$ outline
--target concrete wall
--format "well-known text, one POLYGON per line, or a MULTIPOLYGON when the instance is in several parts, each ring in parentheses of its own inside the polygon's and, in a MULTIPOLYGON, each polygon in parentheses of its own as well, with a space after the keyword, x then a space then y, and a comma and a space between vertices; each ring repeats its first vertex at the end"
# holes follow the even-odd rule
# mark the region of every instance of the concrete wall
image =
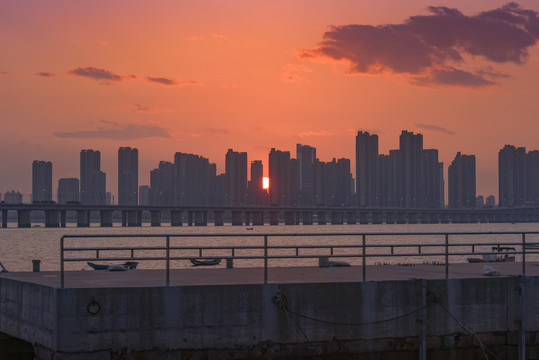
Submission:
MULTIPOLYGON (((345 283, 199 286, 137 288, 53 289, 0 278, 0 331, 50 350, 40 358, 49 359, 49 354, 92 354, 93 358, 110 359, 113 354, 186 353, 221 354, 235 353, 238 358, 285 356, 295 357, 306 351, 313 351, 310 356, 370 352, 395 353, 417 357, 420 329, 420 309, 424 305, 420 280, 345 283), (297 317, 293 312, 318 320, 297 317)), ((516 348, 519 320, 519 278, 515 277, 433 280, 427 281, 427 330, 430 352, 445 348, 469 349, 474 355, 478 346, 439 303, 473 332, 482 334, 492 346, 506 346, 512 342, 512 355, 516 348)), ((527 277, 525 283, 525 303, 526 325, 533 347, 539 340, 534 338, 539 328, 539 277, 527 277)))

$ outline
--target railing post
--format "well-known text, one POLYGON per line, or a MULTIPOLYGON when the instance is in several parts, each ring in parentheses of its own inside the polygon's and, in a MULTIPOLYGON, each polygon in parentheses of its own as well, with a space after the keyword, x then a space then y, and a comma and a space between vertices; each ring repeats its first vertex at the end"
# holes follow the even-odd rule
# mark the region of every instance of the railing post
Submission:
POLYGON ((526 274, 526 242, 525 233, 522 233, 522 276, 525 276, 526 274))
POLYGON ((445 278, 447 281, 449 272, 448 270, 449 262, 448 264, 449 252, 449 243, 448 238, 449 240, 449 234, 446 233, 445 236, 445 278))
POLYGON ((64 288, 64 247, 64 236, 61 236, 61 239, 60 244, 61 242, 60 257, 61 275, 61 288, 64 288))
POLYGON ((362 277, 362 281, 365 282, 366 280, 366 235, 364 234, 362 234, 362 277))
POLYGON ((166 236, 166 286, 169 287, 170 281, 170 237, 168 236, 166 236))
POLYGON ((267 235, 264 235, 264 284, 267 284, 267 275, 268 259, 267 239, 267 235))
POLYGON ((419 355, 419 360, 427 360, 427 345, 426 341, 427 335, 427 279, 421 279, 421 306, 422 308, 419 314, 420 316, 419 322, 421 327, 420 328, 420 334, 419 355))
POLYGON ((526 325, 525 318, 526 314, 525 309, 525 298, 526 294, 525 292, 526 288, 525 283, 526 285, 526 277, 523 275, 520 279, 518 290, 519 294, 519 330, 518 353, 518 360, 526 360, 526 325))

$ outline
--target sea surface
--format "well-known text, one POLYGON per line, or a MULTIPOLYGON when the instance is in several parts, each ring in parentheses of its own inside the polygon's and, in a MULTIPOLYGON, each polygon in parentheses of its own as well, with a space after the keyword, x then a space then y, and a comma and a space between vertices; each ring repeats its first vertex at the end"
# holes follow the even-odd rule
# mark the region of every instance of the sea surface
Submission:
MULTIPOLYGON (((17 228, 15 223, 9 223, 7 228, 0 228, 0 262, 10 271, 32 271, 32 260, 40 260, 41 271, 60 271, 60 238, 64 235, 89 234, 96 238, 65 238, 65 247, 164 247, 167 239, 163 234, 176 234, 182 237, 171 237, 170 246, 261 246, 265 243, 263 234, 268 234, 268 245, 291 245, 298 246, 329 245, 323 249, 298 249, 300 255, 330 255, 330 245, 362 245, 362 235, 326 235, 348 233, 359 234, 366 233, 366 245, 385 244, 389 245, 420 244, 443 245, 446 238, 442 235, 392 235, 396 233, 468 232, 539 232, 539 223, 505 224, 440 224, 322 225, 234 226, 172 227, 168 224, 158 227, 150 227, 148 223, 140 227, 122 227, 118 224, 111 228, 102 228, 95 224, 88 228, 77 228, 76 224, 68 223, 66 228, 46 228, 41 226, 24 229, 17 228), (130 234, 147 234, 156 236, 141 238, 124 237, 130 234), (218 234, 240 234, 245 236, 218 237, 218 234), (207 234, 207 237, 188 237, 193 234, 207 234), (114 238, 98 238, 107 234, 119 236, 114 238), (277 236, 271 234, 294 234, 299 236, 277 236), (386 235, 367 235, 379 232, 386 235)), ((444 261, 444 256, 428 256, 424 254, 443 252, 443 247, 421 246, 421 256, 409 256, 404 254, 418 253, 419 246, 404 248, 393 248, 394 253, 401 256, 383 256, 368 258, 367 264, 388 264, 439 263, 444 261)), ((450 235, 449 244, 489 243, 489 245, 473 247, 475 252, 486 252, 491 250, 492 244, 519 243, 523 240, 521 234, 510 235, 490 234, 486 235, 450 235)), ((271 259, 269 266, 318 266, 318 257, 301 259, 271 259)), ((234 267, 252 267, 263 266, 263 259, 248 259, 234 261, 234 267)), ((140 261, 138 268, 154 269, 165 268, 165 260, 153 261, 140 261)), ((146 250, 133 251, 135 257, 153 257, 166 255, 164 250, 146 250)), ((117 251, 100 251, 100 257, 127 257, 131 255, 131 250, 117 251)), ((199 250, 171 250, 171 256, 200 257, 199 250)), ((85 261, 66 262, 66 270, 90 270, 85 261)), ((231 250, 204 250, 202 257, 231 256, 231 250)), ((95 257, 95 251, 65 252, 65 257, 78 258, 95 257)), ((334 248, 334 255, 361 254, 360 248, 334 248)), ((263 255, 263 250, 237 250, 234 255, 253 256, 263 255)), ((269 254, 295 255, 296 249, 270 249, 269 254)), ((191 267, 189 260, 173 260, 170 264, 171 268, 191 267)), ((368 248, 368 254, 390 254, 391 248, 368 248)), ((472 246, 451 246, 451 252, 472 252, 472 246)), ((450 263, 465 262, 468 255, 455 255, 450 257, 450 263)), ((525 238, 527 243, 539 243, 539 235, 529 234, 525 238)), ((360 258, 334 258, 347 261, 354 265, 362 263, 360 258)), ((539 254, 527 256, 527 261, 539 261, 539 254)), ((226 266, 223 261, 218 267, 226 266)), ((520 254, 516 259, 520 262, 520 254)), ((517 252, 522 248, 517 246, 517 252)))

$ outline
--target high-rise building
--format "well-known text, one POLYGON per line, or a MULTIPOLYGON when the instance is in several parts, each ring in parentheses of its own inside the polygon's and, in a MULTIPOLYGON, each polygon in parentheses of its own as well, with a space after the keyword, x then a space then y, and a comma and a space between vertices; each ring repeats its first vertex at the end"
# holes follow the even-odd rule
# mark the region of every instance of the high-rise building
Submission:
POLYGON ((539 153, 538 149, 533 151, 529 151, 526 156, 526 194, 527 192, 526 201, 526 205, 539 205, 539 153))
POLYGON ((106 204, 106 174, 100 170, 100 152, 89 149, 87 150, 81 150, 80 155, 80 200, 83 205, 102 205, 106 204))
POLYGON ((474 155, 463 155, 458 151, 448 170, 448 193, 449 201, 448 206, 451 208, 473 208, 477 206, 476 191, 476 159, 474 155))
POLYGON ((265 191, 263 188, 263 165, 261 160, 255 160, 251 162, 250 180, 248 184, 248 205, 263 205, 265 198, 265 191))
POLYGON ((174 167, 173 163, 165 161, 161 161, 156 169, 153 169, 150 173, 150 180, 149 205, 172 206, 174 201, 174 167))
POLYGON ((75 178, 60 178, 58 182, 57 198, 59 204, 65 204, 69 202, 73 202, 75 203, 79 202, 79 179, 75 178))
MULTIPOLYGON (((270 181, 269 196, 271 204, 284 206, 291 205, 292 203, 290 191, 290 152, 277 150, 273 147, 270 151, 268 164, 269 168, 269 175, 270 181)), ((298 184, 299 186, 299 179, 298 184)))
POLYGON ((367 132, 359 131, 356 137, 356 183, 357 205, 363 207, 372 207, 381 205, 382 202, 377 193, 377 185, 382 186, 377 180, 377 169, 379 152, 378 145, 378 135, 374 134, 372 135, 367 132))
POLYGON ((297 144, 296 148, 297 152, 297 156, 296 157, 299 163, 299 179, 300 201, 300 205, 307 206, 314 206, 316 201, 315 196, 315 177, 314 166, 316 158, 316 148, 307 145, 297 144))
POLYGON ((174 169, 173 186, 174 206, 202 206, 209 205, 212 195, 212 189, 215 179, 215 165, 210 163, 208 159, 201 156, 177 152, 174 157, 174 169))
POLYGON ((353 192, 352 193, 353 183, 352 175, 350 171, 350 160, 343 158, 336 160, 335 158, 330 162, 325 163, 326 171, 326 196, 325 203, 329 206, 347 206, 351 205, 353 192))
POLYGON ((7 191, 4 195, 4 202, 7 204, 22 204, 23 202, 23 197, 21 193, 19 191, 11 190, 12 191, 7 191))
POLYGON ((505 145, 505 147, 499 151, 499 205, 502 207, 511 207, 524 205, 526 200, 526 149, 522 147, 517 148, 511 145, 505 145))
POLYGON ((399 207, 408 208, 416 208, 421 207, 423 197, 423 193, 421 185, 421 177, 422 173, 421 168, 422 162, 423 140, 422 134, 416 134, 403 130, 399 139, 400 146, 399 147, 399 167, 397 171, 397 183, 399 186, 399 207))
POLYGON ((52 201, 52 162, 48 161, 41 161, 35 160, 32 164, 32 202, 36 203, 43 202, 48 202, 52 201))
POLYGON ((118 205, 138 205, 138 149, 129 147, 120 147, 118 151, 118 205))
POLYGON ((233 206, 245 206, 247 190, 247 152, 236 152, 231 149, 229 149, 226 155, 225 160, 226 188, 226 194, 227 204, 233 206))
POLYGON ((444 206, 443 163, 438 162, 438 150, 434 149, 424 149, 421 154, 421 175, 420 184, 422 197, 418 203, 417 207, 428 208, 440 208, 444 206))

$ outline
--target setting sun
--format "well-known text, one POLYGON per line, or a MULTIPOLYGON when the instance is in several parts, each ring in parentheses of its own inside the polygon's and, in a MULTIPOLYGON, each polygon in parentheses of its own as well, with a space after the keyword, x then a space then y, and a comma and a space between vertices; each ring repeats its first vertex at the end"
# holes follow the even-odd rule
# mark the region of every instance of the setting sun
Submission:
POLYGON ((263 177, 263 189, 267 189, 265 190, 269 189, 269 177, 263 177))

